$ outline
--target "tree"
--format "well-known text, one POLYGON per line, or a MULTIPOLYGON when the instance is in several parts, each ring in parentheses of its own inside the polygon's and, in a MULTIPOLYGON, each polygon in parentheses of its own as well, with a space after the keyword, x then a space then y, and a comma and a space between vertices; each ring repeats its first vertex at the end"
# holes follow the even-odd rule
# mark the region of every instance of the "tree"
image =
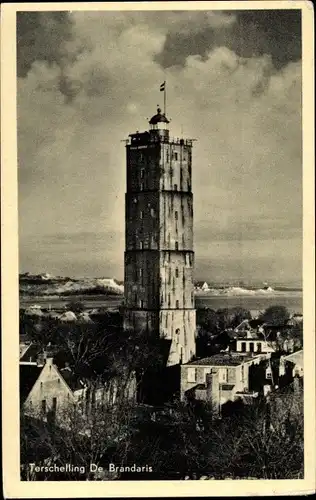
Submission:
POLYGON ((126 455, 129 448, 134 429, 135 414, 137 409, 133 403, 127 402, 123 398, 119 398, 115 403, 108 402, 104 404, 96 405, 88 415, 82 412, 79 406, 69 406, 62 409, 54 421, 45 422, 37 415, 27 416, 21 412, 21 469, 22 479, 33 480, 78 480, 115 479, 117 474, 109 474, 108 463, 114 461, 114 456, 121 463, 126 463, 126 455), (53 470, 55 464, 58 468, 66 464, 76 465, 76 470, 65 470, 62 474, 53 470), (36 474, 32 465, 34 464, 45 467, 40 474, 36 474), (97 469, 101 469, 97 475, 95 473, 97 469), (53 466, 51 470, 47 466, 53 466))
POLYGON ((270 326, 282 326, 286 324, 290 317, 290 314, 288 310, 285 306, 281 305, 274 305, 269 307, 261 314, 260 319, 265 323, 270 326))
POLYGON ((244 407, 243 413, 235 414, 225 418, 217 425, 213 427, 208 442, 208 469, 217 478, 224 478, 229 476, 238 477, 248 477, 268 479, 291 479, 303 477, 304 465, 304 459, 303 444, 304 440, 303 423, 303 395, 301 390, 300 394, 295 393, 292 385, 283 391, 277 391, 271 395, 270 402, 264 399, 256 401, 252 404, 244 407))
POLYGON ((80 301, 76 300, 71 300, 70 302, 66 304, 66 309, 67 311, 71 311, 75 313, 79 313, 83 312, 85 308, 84 304, 80 301))

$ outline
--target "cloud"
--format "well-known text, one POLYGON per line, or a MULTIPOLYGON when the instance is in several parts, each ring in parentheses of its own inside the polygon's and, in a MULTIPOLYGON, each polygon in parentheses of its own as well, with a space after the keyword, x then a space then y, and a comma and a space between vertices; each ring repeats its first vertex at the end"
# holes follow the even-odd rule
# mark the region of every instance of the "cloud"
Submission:
MULTIPOLYGON (((185 63, 164 69, 156 56, 165 50, 169 34, 178 32, 185 36, 186 30, 196 34, 210 24, 215 31, 225 29, 230 33, 240 14, 214 13, 201 17, 201 13, 186 13, 104 12, 73 12, 60 28, 66 32, 50 56, 34 53, 18 82, 19 209, 22 266, 28 268, 30 246, 26 242, 36 236, 38 250, 32 249, 32 265, 37 266, 37 256, 43 251, 41 259, 54 260, 54 267, 70 265, 74 273, 85 274, 81 271, 88 268, 95 276, 102 261, 109 259, 110 243, 104 246, 104 252, 92 238, 85 239, 86 248, 78 247, 74 234, 117 232, 118 236, 114 243, 110 267, 103 263, 104 274, 108 274, 107 269, 123 269, 125 162, 124 140, 129 133, 147 128, 147 121, 162 97, 158 87, 163 80, 167 79, 167 111, 171 119, 171 135, 180 135, 182 128, 185 136, 196 138, 193 154, 193 179, 197 259, 203 260, 213 238, 231 249, 231 241, 279 241, 276 272, 280 274, 288 246, 293 243, 299 268, 301 260, 300 248, 297 242, 302 214, 301 103, 301 63, 295 58, 278 68, 272 51, 247 57, 232 49, 232 43, 228 43, 205 48, 203 57, 186 47, 185 63), (54 245, 55 256, 44 241, 46 233, 74 235, 58 247, 54 245), (62 61, 60 54, 77 54, 62 61), (70 47, 81 47, 84 39, 87 43, 80 52, 70 47)), ((210 268, 221 257, 218 253, 209 252, 210 268)), ((233 264, 237 258, 233 251, 230 255, 233 264)), ((253 258, 250 253, 245 256, 245 262, 253 258)), ((288 52, 286 39, 282 46, 288 52)))
POLYGON ((162 51, 156 56, 156 60, 165 68, 177 65, 185 65, 187 57, 191 55, 199 55, 204 59, 210 51, 217 47, 225 46, 241 57, 259 57, 270 53, 275 68, 281 69, 291 61, 298 61, 301 57, 301 26, 300 11, 296 10, 243 10, 245 11, 221 12, 214 13, 213 24, 204 11, 199 13, 201 17, 200 22, 194 25, 199 29, 192 29, 190 19, 183 20, 183 29, 169 29, 166 36, 166 40, 162 51))

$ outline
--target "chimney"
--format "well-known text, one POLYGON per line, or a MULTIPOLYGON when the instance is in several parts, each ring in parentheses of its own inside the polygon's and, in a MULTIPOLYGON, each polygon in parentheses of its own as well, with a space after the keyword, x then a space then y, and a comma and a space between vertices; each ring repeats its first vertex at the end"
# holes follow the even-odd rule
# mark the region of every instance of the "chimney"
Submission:
POLYGON ((206 375, 206 394, 207 402, 211 403, 215 418, 218 417, 220 413, 220 398, 219 377, 219 372, 212 369, 211 373, 206 375))
POLYGON ((53 363, 53 357, 46 357, 45 362, 46 365, 50 365, 50 367, 53 363))
POLYGON ((300 392, 300 379, 298 375, 295 375, 294 377, 293 384, 294 390, 294 392, 297 396, 300 392))

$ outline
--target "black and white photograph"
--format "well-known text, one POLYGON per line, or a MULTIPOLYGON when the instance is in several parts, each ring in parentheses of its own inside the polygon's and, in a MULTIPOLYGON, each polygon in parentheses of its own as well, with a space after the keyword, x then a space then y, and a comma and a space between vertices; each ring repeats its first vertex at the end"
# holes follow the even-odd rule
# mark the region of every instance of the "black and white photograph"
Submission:
MULTIPOLYGON (((39 4, 28 9, 21 4, 16 14, 16 143, 18 292, 17 331, 4 332, 19 341, 18 406, 18 469, 20 482, 138 482, 167 481, 186 482, 211 480, 223 485, 225 480, 259 480, 306 480, 306 427, 304 415, 306 351, 313 356, 315 329, 310 323, 306 332, 303 254, 304 177, 311 159, 304 156, 303 97, 303 15, 313 15, 309 2, 269 2, 270 8, 260 8, 261 3, 215 2, 203 2, 203 8, 195 9, 194 2, 174 3, 174 8, 122 2, 89 10, 89 4, 39 4)), ((309 388, 316 377, 309 371, 309 388)))

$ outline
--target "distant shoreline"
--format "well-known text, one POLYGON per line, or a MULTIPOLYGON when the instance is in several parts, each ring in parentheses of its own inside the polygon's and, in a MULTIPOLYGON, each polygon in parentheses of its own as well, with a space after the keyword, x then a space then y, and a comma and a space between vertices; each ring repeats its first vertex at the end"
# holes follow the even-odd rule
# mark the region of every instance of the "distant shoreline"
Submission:
MULTIPOLYGON (((199 293, 195 295, 195 306, 197 309, 207 307, 213 309, 238 307, 242 307, 252 311, 263 310, 272 305, 283 305, 287 307, 290 312, 302 313, 303 307, 302 308, 303 296, 302 291, 291 291, 287 293, 280 292, 275 294, 249 295, 234 295, 230 296, 224 295, 214 295, 207 293, 199 293)), ((46 296, 24 296, 20 295, 20 309, 26 308, 33 304, 36 304, 45 308, 51 307, 54 308, 62 308, 71 301, 79 301, 83 303, 87 309, 102 308, 117 308, 123 305, 124 295, 93 295, 46 296)))

